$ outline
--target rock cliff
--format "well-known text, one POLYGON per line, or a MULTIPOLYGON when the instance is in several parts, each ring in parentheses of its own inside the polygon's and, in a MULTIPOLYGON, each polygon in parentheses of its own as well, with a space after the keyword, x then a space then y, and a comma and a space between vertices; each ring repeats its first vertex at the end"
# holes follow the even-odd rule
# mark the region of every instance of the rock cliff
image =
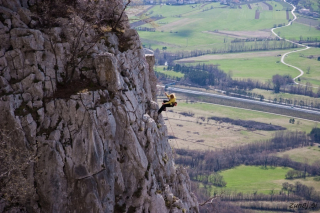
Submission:
MULTIPOLYGON (((157 117, 156 88, 156 79, 153 69, 154 59, 152 55, 144 55, 137 32, 129 27, 125 18, 119 31, 103 28, 103 36, 96 30, 101 27, 90 24, 74 12, 54 19, 59 23, 47 27, 37 12, 38 0, 0 0, 0 138, 1 142, 0 161, 0 212, 134 212, 155 213, 178 212, 198 212, 198 204, 196 198, 190 191, 190 181, 186 170, 175 166, 173 160, 173 152, 167 140, 167 128, 161 116, 157 117)), ((118 3, 123 8, 122 1, 116 0, 112 3, 118 3)))

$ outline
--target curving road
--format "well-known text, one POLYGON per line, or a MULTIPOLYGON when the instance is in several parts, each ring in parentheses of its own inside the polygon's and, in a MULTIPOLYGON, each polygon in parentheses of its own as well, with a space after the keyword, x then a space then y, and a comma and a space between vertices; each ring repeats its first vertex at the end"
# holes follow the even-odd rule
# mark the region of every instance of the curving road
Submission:
MULTIPOLYGON (((298 84, 295 80, 300 77, 304 74, 304 71, 301 69, 295 66, 289 64, 285 62, 284 63, 284 58, 291 53, 302 51, 306 50, 310 48, 309 46, 297 43, 287 39, 284 39, 286 41, 300 46, 305 47, 304 49, 296 50, 285 53, 281 58, 281 63, 283 63, 283 64, 291 67, 299 71, 300 73, 301 74, 294 78, 293 79, 294 83, 297 84, 298 84)), ((283 39, 277 34, 273 31, 276 29, 289 26, 297 19, 296 14, 295 16, 294 12, 296 8, 293 4, 287 2, 289 4, 293 7, 293 8, 291 12, 294 18, 294 19, 290 21, 287 25, 280 27, 272 28, 271 30, 274 35, 280 39, 283 39)), ((283 1, 285 2, 287 1, 285 0, 283 1)), ((302 84, 300 84, 300 85, 304 85, 302 84)), ((318 87, 313 87, 316 88, 318 87)))
MULTIPOLYGON (((167 90, 174 91, 172 92, 177 92, 191 94, 207 96, 219 98, 234 100, 242 102, 244 102, 256 104, 273 107, 285 109, 307 113, 312 114, 320 115, 320 111, 317 111, 299 108, 290 106, 291 105, 284 105, 276 104, 265 102, 252 100, 241 98, 234 97, 209 93, 198 91, 184 89, 180 88, 172 87, 167 87, 167 90)), ((157 85, 160 87, 165 87, 163 86, 157 85)))

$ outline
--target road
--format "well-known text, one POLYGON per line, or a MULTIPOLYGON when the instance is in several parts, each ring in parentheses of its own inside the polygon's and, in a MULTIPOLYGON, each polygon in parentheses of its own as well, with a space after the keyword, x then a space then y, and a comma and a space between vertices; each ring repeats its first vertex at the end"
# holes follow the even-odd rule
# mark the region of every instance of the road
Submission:
MULTIPOLYGON (((304 51, 310 48, 309 46, 297 43, 287 39, 284 39, 286 41, 300 46, 302 47, 306 47, 304 49, 296 50, 288 52, 282 55, 281 59, 281 63, 283 63, 283 64, 291 67, 298 70, 300 73, 300 75, 296 76, 293 80, 295 84, 299 84, 295 81, 304 74, 304 71, 301 69, 295 66, 289 64, 284 61, 285 57, 291 53, 302 51, 304 51)), ((293 4, 287 2, 289 4, 293 7, 292 11, 291 12, 294 18, 294 19, 290 21, 287 25, 280 27, 272 28, 271 31, 274 35, 280 39, 283 39, 283 38, 279 36, 279 35, 274 32, 275 29, 277 29, 290 26, 297 18, 294 12, 296 8, 293 4)), ((306 86, 302 84, 301 84, 300 85, 306 86)), ((319 88, 317 87, 312 87, 315 88, 319 88)), ((285 0, 283 1, 285 2, 287 1, 285 0)))
POLYGON ((262 105, 272 107, 285 109, 302 112, 312 114, 320 115, 320 111, 309 110, 307 109, 303 109, 286 105, 275 104, 266 102, 259 101, 246 99, 228 96, 221 95, 209 93, 198 91, 184 89, 180 88, 172 87, 167 87, 167 90, 174 92, 178 92, 182 93, 198 95, 213 97, 225 99, 233 100, 250 103, 262 105))

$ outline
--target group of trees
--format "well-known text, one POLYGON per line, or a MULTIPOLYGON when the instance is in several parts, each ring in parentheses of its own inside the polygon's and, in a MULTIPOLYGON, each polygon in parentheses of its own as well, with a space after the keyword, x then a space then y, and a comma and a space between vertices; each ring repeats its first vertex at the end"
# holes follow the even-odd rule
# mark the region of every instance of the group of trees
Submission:
POLYGON ((289 170, 285 176, 287 180, 288 179, 302 178, 306 178, 308 175, 306 172, 302 171, 293 170, 289 170))
POLYGON ((197 57, 202 55, 213 54, 233 53, 238 52, 258 51, 273 50, 280 49, 297 48, 297 45, 283 40, 272 40, 274 41, 265 40, 265 41, 244 42, 244 41, 240 42, 230 43, 225 43, 224 47, 205 50, 182 51, 172 52, 161 52, 158 48, 154 52, 155 56, 157 65, 164 65, 166 61, 168 64, 172 64, 176 60, 193 57, 197 57))
POLYGON ((225 187, 227 183, 225 181, 223 177, 223 176, 218 173, 215 173, 207 172, 201 175, 199 175, 199 173, 195 171, 190 171, 189 174, 189 176, 191 180, 201 182, 208 185, 213 185, 219 187, 225 187))
POLYGON ((313 210, 319 209, 319 207, 316 203, 320 201, 320 192, 315 191, 314 187, 309 187, 299 182, 292 184, 286 182, 282 184, 282 189, 278 192, 272 189, 271 189, 269 193, 259 193, 256 191, 245 193, 240 192, 235 190, 230 190, 226 189, 214 190, 214 196, 208 200, 211 195, 205 187, 200 188, 198 183, 192 182, 191 186, 193 191, 197 196, 200 202, 200 207, 200 212, 216 212, 220 205, 222 207, 228 206, 229 208, 235 210, 232 212, 246 212, 245 209, 250 209, 270 211, 289 211, 306 210, 306 202, 308 205, 308 209, 313 210), (214 206, 216 211, 208 211, 205 205, 201 205, 206 202, 214 206), (232 205, 232 202, 237 202, 241 202, 240 208, 232 205), (266 202, 278 202, 270 205, 271 204, 266 202))
POLYGON ((240 38, 236 38, 232 40, 231 39, 231 43, 243 42, 247 42, 262 41, 279 41, 281 40, 277 37, 275 38, 269 37, 253 37, 249 38, 245 38, 245 39, 240 38))
POLYGON ((320 143, 320 128, 315 128, 317 127, 313 128, 311 132, 310 133, 311 136, 316 143, 320 143))
POLYGON ((232 168, 241 164, 261 166, 265 167, 269 166, 274 167, 278 166, 289 167, 295 169, 289 171, 286 176, 288 179, 305 177, 309 175, 320 175, 320 161, 316 161, 311 165, 292 161, 288 156, 278 157, 271 153, 281 152, 290 149, 312 145, 314 141, 304 132, 294 132, 286 131, 284 132, 277 132, 272 139, 262 141, 237 147, 217 150, 213 151, 201 151, 180 149, 176 150, 176 163, 185 166, 189 168, 189 175, 192 181, 192 187, 200 202, 205 200, 209 203, 209 207, 204 206, 200 206, 201 212, 209 212, 210 206, 216 208, 220 205, 227 205, 231 208, 235 208, 235 212, 241 211, 228 202, 233 201, 252 202, 240 207, 245 208, 268 210, 275 208, 285 210, 285 207, 279 206, 260 205, 257 201, 301 201, 306 199, 317 202, 320 202, 320 193, 315 191, 313 187, 308 187, 298 182, 295 185, 286 183, 283 186, 282 190, 278 192, 271 190, 269 194, 262 194, 255 191, 251 193, 244 193, 223 188, 214 191, 214 197, 208 201, 208 197, 212 196, 211 190, 207 190, 209 185, 223 186, 225 182, 221 175, 217 175, 219 171, 232 168), (199 183, 203 184, 204 188, 199 188, 199 183))
POLYGON ((295 119, 294 118, 290 118, 292 119, 289 119, 289 123, 295 124, 293 123, 295 123, 295 119))
POLYGON ((272 79, 274 90, 275 93, 279 93, 280 91, 281 86, 285 86, 285 85, 294 83, 292 77, 289 75, 283 75, 275 74, 277 75, 273 75, 272 79))
MULTIPOLYGON (((204 87, 211 86, 215 86, 216 89, 226 91, 227 95, 236 96, 248 98, 264 100, 266 98, 262 95, 256 94, 249 90, 255 89, 272 90, 276 93, 282 92, 286 93, 302 95, 316 98, 320 96, 320 86, 317 92, 313 90, 312 84, 307 82, 306 85, 295 85, 292 78, 290 75, 274 75, 271 80, 265 82, 249 79, 236 79, 232 78, 232 73, 226 73, 217 67, 220 65, 206 64, 200 64, 200 63, 196 65, 173 64, 169 64, 166 70, 172 70, 176 72, 180 72, 185 74, 184 78, 180 78, 174 77, 174 79, 178 81, 183 80, 195 85, 204 87)), ((291 99, 287 98, 285 99, 280 97, 272 100, 269 97, 269 102, 273 101, 275 103, 292 105, 304 107, 320 108, 320 103, 316 101, 312 100, 291 99)), ((162 78, 173 78, 161 73, 157 73, 157 77, 162 78)))
POLYGON ((320 200, 320 192, 315 191, 314 187, 312 186, 309 187, 297 181, 295 184, 290 184, 287 182, 283 183, 282 186, 282 190, 287 192, 288 194, 291 193, 293 194, 315 202, 319 202, 320 200))
MULTIPOLYGON (((217 122, 215 123, 223 123, 221 122, 227 123, 238 126, 241 126, 251 130, 256 130, 271 131, 286 130, 286 128, 278 125, 274 125, 267 123, 259 122, 251 120, 232 119, 227 117, 222 117, 212 116, 207 118, 207 121, 213 120, 217 122)), ((203 117, 199 117, 200 119, 203 118, 202 120, 204 121, 206 119, 203 117)))
MULTIPOLYGON (((299 38, 299 42, 320 42, 320 40, 316 37, 306 37, 300 36, 299 38)), ((295 39, 290 39, 293 40, 295 39)))
POLYGON ((273 90, 277 93, 282 92, 286 92, 292 94, 296 94, 308 96, 313 97, 320 97, 320 89, 315 93, 312 86, 309 82, 305 85, 294 85, 293 78, 289 75, 274 75, 270 81, 262 82, 257 80, 247 79, 236 79, 232 78, 231 74, 226 74, 223 70, 219 69, 219 65, 207 64, 187 65, 170 63, 168 66, 167 70, 172 70, 178 72, 184 73, 186 78, 192 82, 201 86, 214 85, 219 89, 226 91, 229 89, 234 88, 240 90, 249 90, 256 89, 273 90))
POLYGON ((308 136, 303 132, 293 132, 287 131, 285 132, 277 132, 273 138, 268 140, 260 141, 256 143, 246 145, 227 149, 223 149, 215 151, 208 151, 204 152, 198 151, 180 149, 175 152, 179 155, 176 159, 176 163, 192 168, 193 172, 195 172, 199 175, 206 174, 206 172, 217 172, 224 169, 228 169, 242 164, 249 165, 261 165, 265 167, 270 166, 279 166, 290 167, 298 170, 305 171, 311 175, 320 175, 320 162, 316 162, 312 165, 307 165, 309 164, 295 162, 286 157, 282 158, 271 154, 273 153, 283 151, 294 148, 308 146, 312 145, 314 141, 310 141, 308 136))
MULTIPOLYGON (((291 105, 299 107, 308 107, 320 109, 320 102, 319 102, 315 99, 316 100, 308 99, 299 99, 295 98, 293 99, 289 98, 277 97, 272 98, 270 97, 266 97, 263 95, 258 94, 253 92, 249 90, 245 90, 236 88, 230 88, 224 87, 226 88, 221 89, 227 92, 225 93, 230 96, 245 98, 252 99, 259 99, 260 101, 264 100, 270 102, 280 104, 291 105)), ((311 97, 320 97, 320 93, 315 94, 317 95, 311 97)), ((302 86, 298 85, 296 86, 302 88, 304 88, 302 86)))
POLYGON ((174 66, 168 66, 168 70, 175 70, 173 71, 184 73, 186 78, 188 79, 193 83, 204 86, 209 85, 216 85, 226 80, 228 77, 226 73, 218 68, 218 66, 214 65, 199 64, 194 66, 190 65, 189 66, 177 64, 174 66))

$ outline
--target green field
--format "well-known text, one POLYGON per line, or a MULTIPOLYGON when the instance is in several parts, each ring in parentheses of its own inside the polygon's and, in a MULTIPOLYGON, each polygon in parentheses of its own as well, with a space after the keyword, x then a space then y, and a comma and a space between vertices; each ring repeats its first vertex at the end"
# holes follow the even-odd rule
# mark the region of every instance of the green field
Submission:
MULTIPOLYGON (((223 171, 220 173, 224 178, 224 180, 228 183, 224 189, 240 192, 247 193, 251 193, 255 191, 259 193, 264 193, 269 194, 271 190, 280 191, 282 187, 282 183, 287 182, 293 184, 298 181, 308 186, 314 186, 316 190, 320 191, 320 182, 313 181, 313 178, 311 177, 305 179, 285 180, 285 174, 292 168, 274 167, 269 167, 265 168, 261 166, 246 166, 242 165, 237 167, 223 171)), ((211 187, 211 192, 215 191, 219 191, 222 189, 218 187, 211 187)))
MULTIPOLYGON (((311 48, 309 49, 301 52, 293 53, 290 54, 286 57, 285 62, 289 63, 302 69, 305 73, 301 78, 301 83, 304 83, 309 82, 317 86, 320 86, 320 61, 318 61, 318 57, 320 57, 320 48, 311 48), (307 72, 309 66, 310 68, 309 75, 307 72)), ((320 35, 320 30, 319 33, 320 35)))
MULTIPOLYGON (((281 183, 277 183, 277 181, 285 180, 285 175, 291 168, 273 167, 267 167, 267 168, 255 166, 246 166, 242 165, 231 169, 226 170, 219 173, 225 178, 223 179, 227 182, 226 189, 235 190, 239 192, 250 193, 257 191, 261 193, 269 193, 273 189, 279 192, 282 188, 281 183)), ((217 187, 212 187, 212 189, 220 189, 217 187)))
POLYGON ((271 123, 275 125, 279 125, 285 127, 291 131, 304 131, 308 133, 310 132, 312 128, 316 125, 316 122, 302 120, 296 119, 296 124, 289 124, 289 117, 270 114, 262 112, 253 111, 234 108, 217 105, 202 103, 196 103, 190 104, 183 102, 179 102, 179 111, 186 111, 197 110, 197 113, 206 113, 210 113, 210 116, 228 117, 234 119, 252 120, 267 123, 271 123), (298 123, 299 120, 299 125, 298 123))
MULTIPOLYGON (((302 120, 304 119, 295 119, 295 124, 289 123, 290 116, 282 116, 256 111, 247 110, 219 105, 203 103, 186 103, 185 99, 181 101, 181 98, 186 98, 181 94, 176 94, 178 99, 178 107, 177 107, 162 114, 168 127, 168 135, 173 135, 178 139, 172 140, 170 138, 169 143, 174 147, 198 150, 215 150, 218 148, 222 148, 233 147, 268 139, 272 138, 274 135, 274 131, 267 131, 257 130, 253 131, 240 126, 235 125, 228 123, 217 123, 211 120, 210 121, 198 122, 198 118, 201 117, 207 118, 212 116, 223 117, 228 117, 237 120, 251 120, 259 122, 282 126, 291 131, 304 131, 308 133, 316 126, 317 122, 302 120), (194 117, 189 117, 181 115, 182 112, 189 112, 194 113, 194 117), (204 141, 202 143, 198 143, 199 139, 204 141), (169 117, 170 123, 165 119, 169 117)), ((163 99, 158 96, 159 101, 163 99)))
MULTIPOLYGON (((162 46, 167 46, 169 51, 176 50, 204 49, 203 48, 209 49, 215 46, 219 47, 223 42, 226 35, 214 35, 205 32, 208 31, 220 30, 231 31, 254 31, 270 29, 276 24, 287 23, 285 11, 265 10, 260 10, 260 19, 255 19, 255 9, 250 9, 244 4, 241 9, 233 9, 229 7, 224 8, 218 3, 211 3, 204 6, 198 5, 194 8, 190 5, 182 5, 178 6, 164 5, 163 6, 157 5, 150 10, 151 14, 150 16, 161 15, 166 18, 156 21, 156 22, 160 27, 154 32, 139 31, 139 34, 143 41, 143 44, 154 49, 159 48, 160 50, 162 46), (210 9, 206 11, 202 11, 205 9, 210 9)), ((281 4, 277 4, 278 8, 282 8, 281 4)), ((150 24, 145 24, 146 27, 150 27, 150 24)))
POLYGON ((155 66, 155 71, 158 72, 165 74, 172 77, 176 77, 180 78, 184 77, 184 74, 182 73, 176 72, 169 70, 163 70, 164 67, 167 67, 165 66, 157 66, 156 68, 155 66))
POLYGON ((232 54, 229 54, 231 59, 198 61, 194 63, 220 64, 219 68, 223 70, 227 73, 232 70, 233 78, 249 78, 262 81, 263 82, 272 79, 272 76, 277 74, 284 75, 291 75, 292 77, 299 76, 300 72, 291 68, 280 63, 280 57, 273 56, 267 57, 255 57, 255 53, 253 52, 251 57, 243 58, 232 58, 232 54))
MULTIPOLYGON (((286 10, 288 7, 291 11, 292 7, 290 4, 289 4, 285 2, 281 2, 267 1, 268 4, 272 5, 274 10, 286 10)), ((291 16, 290 18, 292 18, 291 16)))
POLYGON ((320 31, 313 27, 299 23, 295 22, 293 22, 293 24, 289 26, 274 30, 278 35, 280 31, 280 36, 290 40, 291 39, 299 40, 301 35, 304 38, 310 37, 313 38, 318 38, 316 39, 320 40, 320 31))

